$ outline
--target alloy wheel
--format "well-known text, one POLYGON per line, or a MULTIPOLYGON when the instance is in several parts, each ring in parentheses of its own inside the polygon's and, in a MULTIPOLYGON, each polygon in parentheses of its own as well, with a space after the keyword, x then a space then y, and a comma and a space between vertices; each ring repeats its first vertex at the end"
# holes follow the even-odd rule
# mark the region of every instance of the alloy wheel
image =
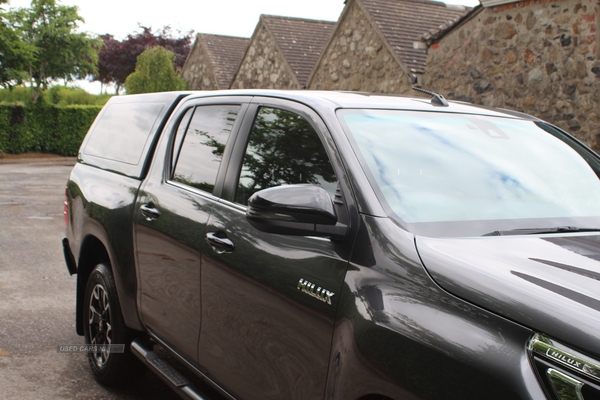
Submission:
POLYGON ((94 288, 91 295, 89 304, 89 318, 88 322, 89 326, 90 342, 91 347, 90 351, 97 366, 102 367, 106 364, 110 355, 110 350, 109 348, 112 343, 112 333, 110 307, 108 294, 105 289, 101 284, 97 284, 94 288))

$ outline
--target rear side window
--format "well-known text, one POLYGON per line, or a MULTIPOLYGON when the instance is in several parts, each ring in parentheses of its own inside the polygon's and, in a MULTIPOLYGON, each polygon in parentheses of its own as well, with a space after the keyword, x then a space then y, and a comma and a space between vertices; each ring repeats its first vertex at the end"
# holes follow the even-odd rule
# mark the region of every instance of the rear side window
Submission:
POLYGON ((178 154, 172 180, 207 192, 212 193, 214 188, 218 171, 226 144, 238 114, 240 106, 226 105, 215 105, 213 106, 200 106, 195 109, 178 154))
POLYGON ((110 104, 103 112, 100 120, 91 133, 86 146, 83 152, 88 155, 134 165, 138 165, 147 142, 152 135, 153 128, 166 104, 163 103, 142 103, 110 104))

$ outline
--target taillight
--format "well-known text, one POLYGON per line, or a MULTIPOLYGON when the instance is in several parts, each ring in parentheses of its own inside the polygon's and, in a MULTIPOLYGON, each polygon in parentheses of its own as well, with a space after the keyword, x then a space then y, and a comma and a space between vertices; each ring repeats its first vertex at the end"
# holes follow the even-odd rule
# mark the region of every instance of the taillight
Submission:
POLYGON ((68 189, 68 185, 65 189, 65 193, 64 206, 63 210, 65 226, 68 227, 69 225, 69 212, 68 193, 69 195, 68 189))

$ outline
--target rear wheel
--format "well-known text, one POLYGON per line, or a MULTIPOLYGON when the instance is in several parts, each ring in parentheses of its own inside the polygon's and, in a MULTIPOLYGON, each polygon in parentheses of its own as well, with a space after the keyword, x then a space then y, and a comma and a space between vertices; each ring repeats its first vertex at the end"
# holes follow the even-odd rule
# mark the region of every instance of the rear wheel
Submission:
POLYGON ((88 358, 93 375, 98 382, 108 385, 115 385, 138 378, 144 370, 142 363, 130 352, 130 344, 133 338, 133 332, 127 328, 124 322, 118 299, 116 288, 111 270, 106 264, 98 264, 91 273, 86 285, 84 311, 84 333, 86 344, 89 345, 88 358), (119 353, 116 345, 124 345, 124 351, 119 353))

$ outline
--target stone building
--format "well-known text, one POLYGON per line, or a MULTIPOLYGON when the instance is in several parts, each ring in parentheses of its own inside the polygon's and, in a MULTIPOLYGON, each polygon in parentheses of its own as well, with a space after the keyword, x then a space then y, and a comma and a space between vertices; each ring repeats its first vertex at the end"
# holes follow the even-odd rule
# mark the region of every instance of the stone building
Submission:
POLYGON ((262 15, 252 37, 230 88, 297 89, 302 89, 306 87, 307 80, 317 60, 335 25, 334 22, 262 15))
POLYGON ((236 71, 248 46, 250 40, 246 38, 206 34, 198 34, 182 70, 182 76, 188 83, 190 90, 208 90, 229 89, 236 71))
POLYGON ((482 5, 474 9, 464 19, 448 29, 430 32, 423 37, 428 46, 427 72, 423 80, 423 87, 440 93, 451 99, 457 99, 484 105, 514 109, 533 115, 553 123, 575 135, 596 150, 600 150, 600 82, 599 45, 600 7, 597 0, 531 0, 518 2, 503 0, 482 0, 482 5))
POLYGON ((465 15, 469 9, 462 6, 450 6, 440 2, 421 0, 347 0, 345 8, 306 86, 311 89, 338 90, 353 90, 386 93, 405 93, 411 91, 411 80, 424 72, 427 55, 426 49, 413 49, 413 44, 424 33, 445 24, 451 24, 465 15))

